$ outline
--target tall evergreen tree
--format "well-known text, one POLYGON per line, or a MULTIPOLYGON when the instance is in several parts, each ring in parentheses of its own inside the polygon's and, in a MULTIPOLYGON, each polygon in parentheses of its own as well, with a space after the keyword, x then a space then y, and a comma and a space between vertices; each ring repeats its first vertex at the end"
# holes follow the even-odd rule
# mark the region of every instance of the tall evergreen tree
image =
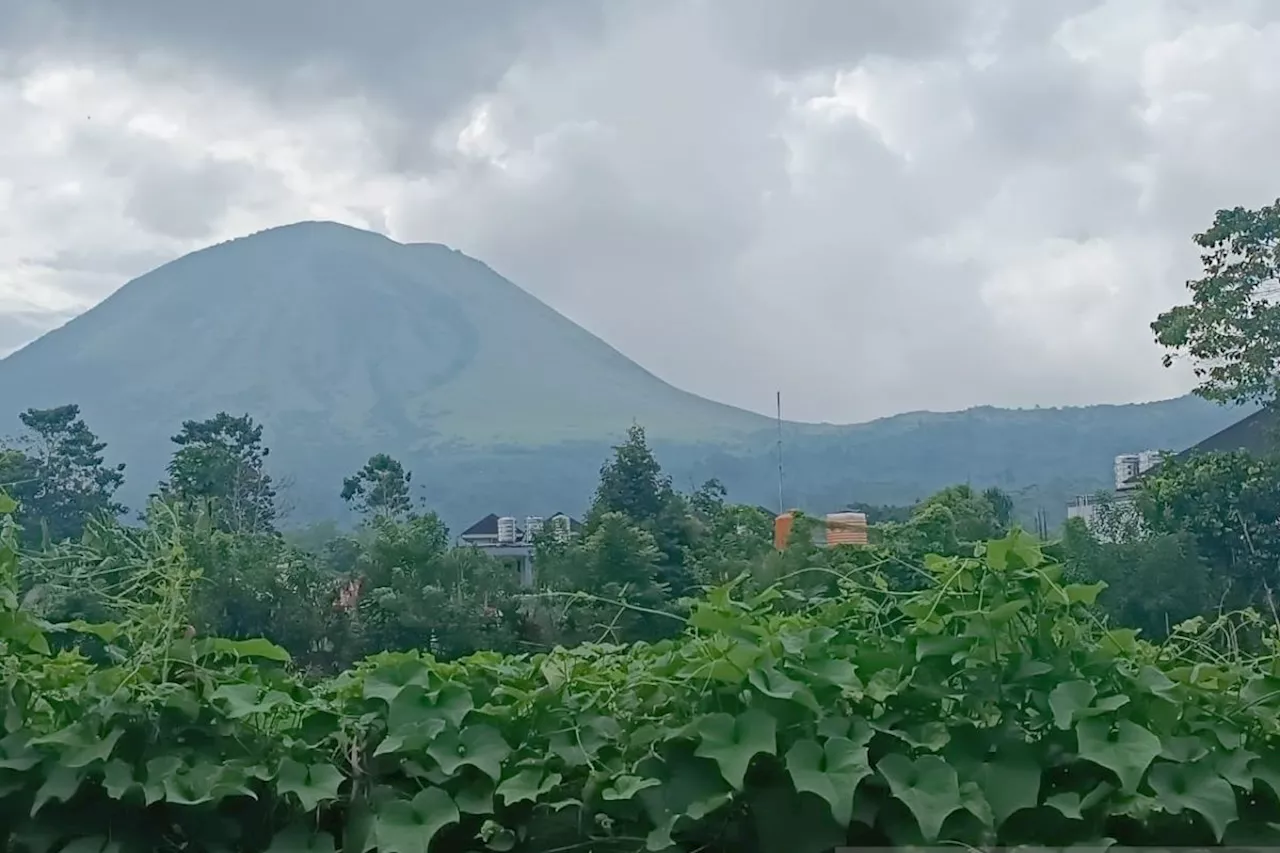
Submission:
POLYGON ((589 516, 589 521, 610 512, 623 514, 634 523, 644 525, 656 523, 672 493, 670 478, 664 475, 658 462, 648 445, 643 427, 634 423, 628 430, 625 442, 614 447, 613 456, 601 466, 600 479, 589 516))
POLYGON ((161 495, 190 506, 207 505, 215 524, 222 529, 233 532, 258 533, 273 531, 276 514, 274 487, 264 464, 270 450, 262 443, 262 428, 247 414, 237 417, 222 412, 204 421, 184 421, 181 432, 171 439, 178 447, 168 466, 169 480, 161 485, 161 495))
POLYGON ((403 518, 411 514, 412 506, 410 487, 412 472, 406 471, 400 462, 386 453, 373 455, 362 468, 353 475, 344 479, 341 497, 358 512, 367 517, 376 518, 380 517, 403 518))
POLYGON ((107 465, 103 455, 106 446, 81 419, 79 405, 68 404, 48 409, 29 409, 18 416, 27 431, 24 450, 10 449, 0 462, 4 478, 12 484, 12 494, 20 503, 25 535, 29 540, 44 539, 53 542, 79 537, 89 519, 99 514, 119 515, 126 509, 113 496, 124 482, 124 464, 107 465))

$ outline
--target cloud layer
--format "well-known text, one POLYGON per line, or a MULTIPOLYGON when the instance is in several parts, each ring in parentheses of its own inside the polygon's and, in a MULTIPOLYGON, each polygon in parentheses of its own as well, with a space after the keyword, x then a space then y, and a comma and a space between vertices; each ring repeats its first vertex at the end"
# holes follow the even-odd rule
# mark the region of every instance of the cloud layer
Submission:
POLYGON ((208 243, 298 219, 333 219, 383 231, 402 241, 443 241, 479 258, 672 382, 726 402, 766 410, 780 387, 790 417, 848 422, 918 408, 1115 402, 1172 396, 1189 386, 1186 372, 1163 370, 1147 324, 1183 296, 1183 282, 1198 269, 1190 238, 1223 206, 1264 204, 1280 194, 1274 143, 1280 136, 1280 6, 1269 0, 968 0, 554 0, 476 4, 389 0, 370 10, 337 0, 173 4, 162 0, 23 0, 0 9, 0 348, 14 348, 160 262, 208 243))

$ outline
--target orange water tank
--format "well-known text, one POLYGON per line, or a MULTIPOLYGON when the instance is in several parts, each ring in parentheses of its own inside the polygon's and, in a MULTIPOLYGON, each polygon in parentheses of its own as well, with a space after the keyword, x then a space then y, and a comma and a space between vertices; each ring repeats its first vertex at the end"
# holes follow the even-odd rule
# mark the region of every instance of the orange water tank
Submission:
POLYGON ((789 542, 794 520, 794 511, 789 511, 776 517, 774 528, 774 545, 777 550, 785 550, 789 542))

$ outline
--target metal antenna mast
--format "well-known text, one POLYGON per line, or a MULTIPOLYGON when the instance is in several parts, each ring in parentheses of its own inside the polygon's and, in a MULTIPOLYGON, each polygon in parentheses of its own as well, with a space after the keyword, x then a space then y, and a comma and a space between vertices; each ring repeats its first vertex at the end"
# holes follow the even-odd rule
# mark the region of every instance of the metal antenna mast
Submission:
POLYGON ((778 468, 778 510, 779 516, 786 511, 783 486, 784 482, 783 467, 783 439, 781 405, 781 394, 779 390, 776 394, 777 418, 777 446, 778 468))

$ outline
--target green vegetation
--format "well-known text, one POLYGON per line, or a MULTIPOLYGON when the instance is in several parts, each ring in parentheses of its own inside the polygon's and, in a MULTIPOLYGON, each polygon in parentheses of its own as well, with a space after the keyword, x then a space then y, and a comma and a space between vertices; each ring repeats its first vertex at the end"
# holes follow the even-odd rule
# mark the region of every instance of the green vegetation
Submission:
POLYGON ((1280 839, 1280 619, 1273 599, 1280 556, 1280 457, 1271 446, 1167 461, 1141 481, 1131 512, 1093 530, 1069 523, 1060 542, 1039 542, 1017 528, 1013 498, 1003 489, 952 485, 908 506, 871 506, 870 545, 823 547, 816 519, 799 515, 786 548, 774 548, 770 513, 730 502, 719 479, 683 493, 664 470, 642 427, 633 425, 604 461, 581 531, 544 528, 535 539, 537 585, 522 588, 512 566, 473 547, 452 547, 445 522, 410 497, 411 469, 381 452, 330 484, 361 516, 358 528, 283 536, 264 429, 246 414, 183 422, 163 481, 134 522, 118 519, 123 469, 105 462, 106 448, 71 405, 24 413, 27 440, 0 455, 12 494, 0 497, 0 847, 23 853, 176 851, 445 853, 449 851, 825 851, 844 845, 1269 845, 1280 839))
MULTIPOLYGON (((488 650, 457 656, 460 637, 504 643, 501 613, 485 628, 460 587, 434 597, 442 556, 428 516, 375 532, 360 559, 382 558, 420 576, 409 586, 383 576, 384 591, 344 610, 342 591, 305 609, 295 597, 314 594, 291 566, 277 567, 277 583, 254 591, 292 606, 258 611, 259 624, 295 646, 299 619, 318 613, 331 621, 317 635, 355 634, 393 649, 432 644, 439 652, 380 652, 331 677, 299 668, 283 646, 261 638, 209 636, 188 621, 212 595, 199 553, 183 543, 193 534, 157 508, 156 519, 126 542, 92 535, 80 546, 22 555, 11 521, 0 536, 0 648, 6 697, 0 809, 8 849, 451 851, 686 850, 824 851, 845 844, 1256 844, 1273 842, 1280 813, 1280 755, 1270 743, 1278 721, 1276 627, 1253 617, 1188 622, 1157 645, 1107 623, 1096 603, 1106 584, 1070 582, 1065 568, 1019 531, 968 548, 972 556, 928 556, 912 567, 913 589, 898 588, 881 568, 901 564, 887 551, 849 547, 817 551, 802 536, 785 552, 760 551, 750 571, 682 603, 652 596, 655 568, 664 559, 651 536, 620 513, 604 510, 584 543, 561 545, 585 556, 583 583, 639 588, 658 608, 582 594, 589 612, 615 611, 607 630, 652 636, 629 644, 592 642, 520 655, 488 650), (101 597, 97 618, 51 620, 27 574, 113 576, 118 595, 101 597), (383 622, 360 611, 367 600, 405 595, 430 601, 430 641, 414 616, 378 602, 383 622), (1250 631, 1260 641, 1252 652, 1238 638, 1250 631)), ((531 611, 558 609, 557 596, 533 594, 521 603, 531 611)), ((448 565, 479 584, 484 574, 456 562, 448 565)), ((914 515, 937 522, 941 501, 914 515)))
POLYGON ((1280 200, 1256 210, 1237 208, 1218 211, 1211 228, 1193 238, 1202 252, 1203 276, 1187 284, 1192 296, 1190 304, 1177 306, 1160 315, 1151 326, 1159 342, 1173 351, 1165 356, 1165 366, 1170 366, 1178 355, 1191 356, 1200 384, 1196 392, 1207 399, 1235 403, 1252 402, 1270 404, 1277 400, 1280 353, 1280 304, 1275 299, 1280 272, 1280 200))
MULTIPOLYGON (((666 384, 479 262, 439 245, 406 245, 333 223, 301 223, 239 239, 186 256, 128 283, 101 304, 0 362, 1 424, 18 425, 19 405, 50 409, 73 401, 130 474, 117 497, 130 507, 143 507, 153 484, 166 477, 171 437, 185 420, 250 413, 273 451, 268 466, 298 523, 349 518, 351 507, 332 486, 380 453, 390 454, 416 473, 414 501, 424 498, 455 529, 493 512, 522 516, 584 511, 600 460, 634 421, 642 422, 674 481, 684 489, 716 476, 737 502, 774 506, 776 495, 775 431, 772 420, 693 396, 666 384)), ((1201 400, 1187 398, 1155 404, 1015 411, 981 408, 953 414, 914 413, 849 427, 786 424, 787 499, 815 512, 828 512, 855 500, 908 505, 952 483, 998 485, 1013 496, 1025 521, 1042 507, 1056 524, 1069 497, 1107 485, 1113 455, 1147 447, 1183 449, 1228 425, 1238 416, 1201 400)))

